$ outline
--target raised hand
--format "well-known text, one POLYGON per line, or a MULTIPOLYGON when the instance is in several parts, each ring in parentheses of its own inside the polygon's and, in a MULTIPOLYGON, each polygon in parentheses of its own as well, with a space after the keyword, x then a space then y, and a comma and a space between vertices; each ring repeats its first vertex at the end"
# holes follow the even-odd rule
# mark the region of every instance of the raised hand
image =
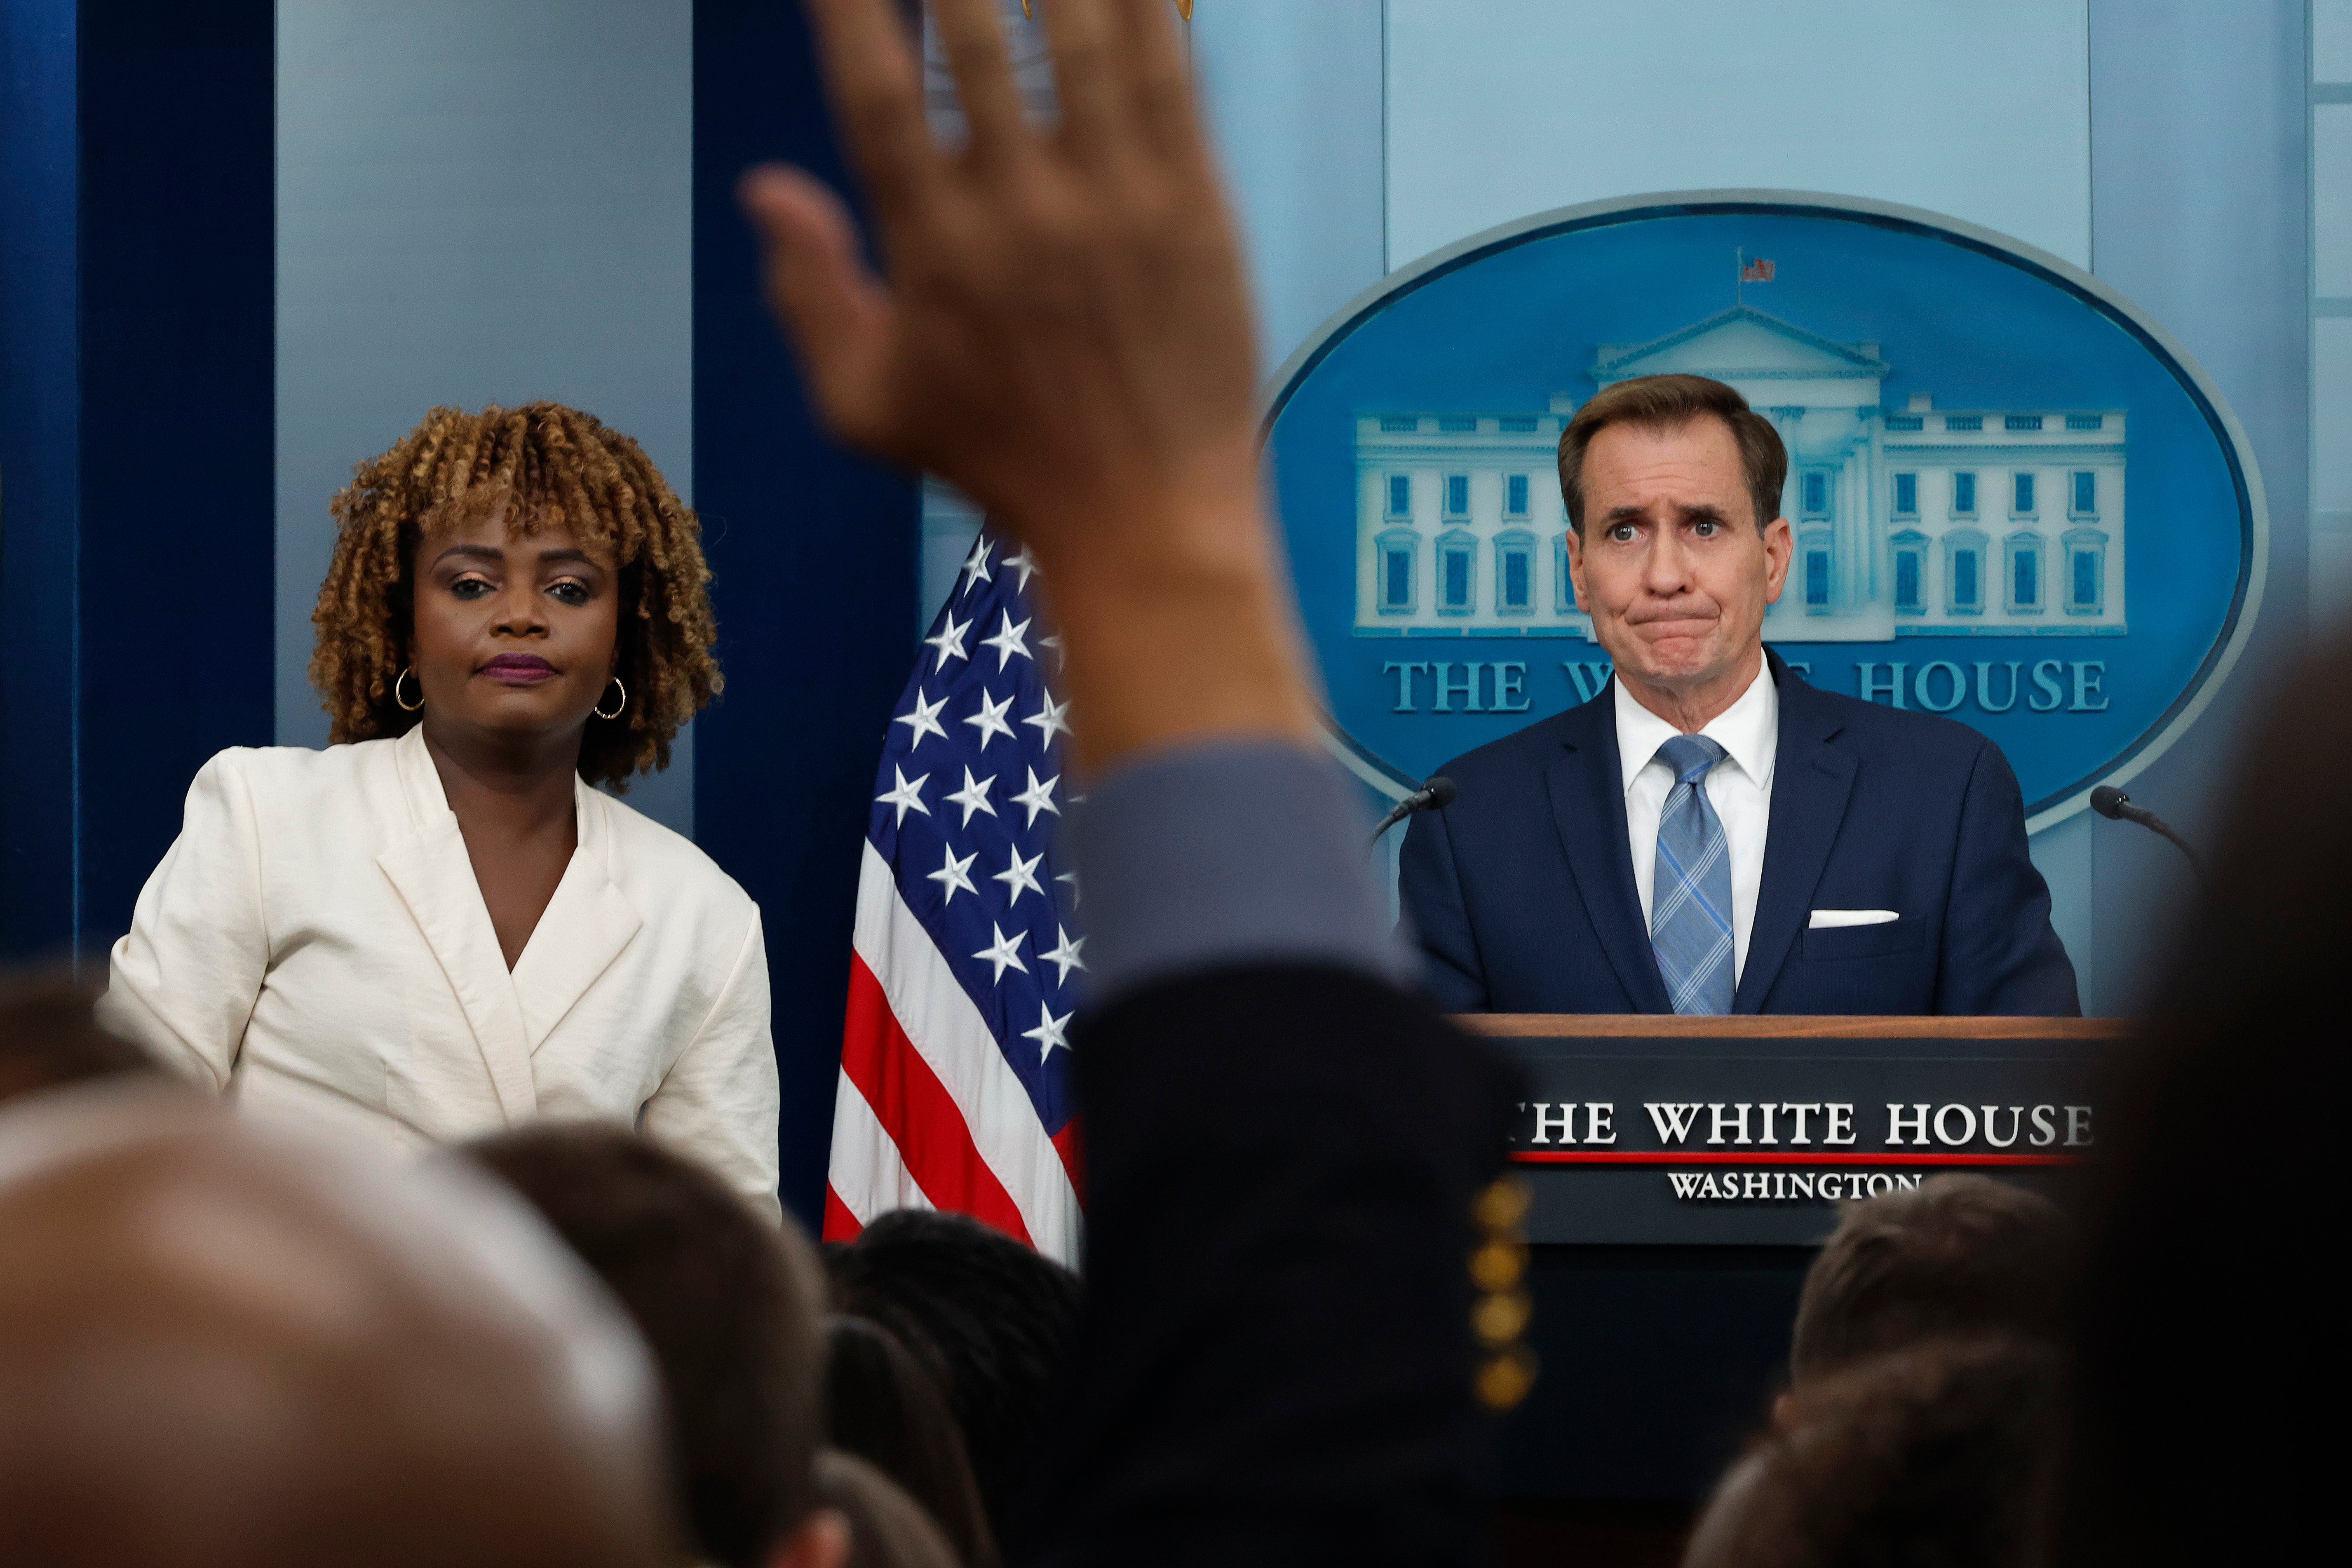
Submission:
POLYGON ((742 197, 765 242, 767 288, 823 416, 845 442, 951 481, 1036 549, 1069 651, 1078 749, 1088 761, 1203 732, 1312 733, 1313 708, 1258 486, 1251 324, 1232 227, 1197 121, 1165 0, 1055 0, 1044 9, 1063 113, 1058 127, 1037 129, 1024 121, 992 0, 932 0, 971 131, 962 149, 935 145, 924 119, 919 66, 892 0, 809 0, 844 136, 869 191, 887 279, 865 268, 846 209, 803 171, 770 166, 746 176, 742 197))

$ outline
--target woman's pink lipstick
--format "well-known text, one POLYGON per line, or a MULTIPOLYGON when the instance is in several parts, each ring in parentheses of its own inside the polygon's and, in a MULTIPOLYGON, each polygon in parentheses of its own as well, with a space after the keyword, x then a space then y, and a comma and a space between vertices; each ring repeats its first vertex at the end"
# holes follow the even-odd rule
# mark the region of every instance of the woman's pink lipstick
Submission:
POLYGON ((508 684, 530 685, 555 679, 559 673, 548 661, 536 656, 519 654, 502 654, 488 660, 478 673, 508 684))

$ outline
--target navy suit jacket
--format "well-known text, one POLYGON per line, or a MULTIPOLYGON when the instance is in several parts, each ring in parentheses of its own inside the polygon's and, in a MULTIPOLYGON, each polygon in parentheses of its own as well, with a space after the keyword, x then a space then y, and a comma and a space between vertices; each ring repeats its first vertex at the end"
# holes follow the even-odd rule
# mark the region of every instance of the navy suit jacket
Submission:
MULTIPOLYGON (((1768 648, 1779 700, 1779 735, 1759 896, 1733 1012, 1811 1015, 2077 1015, 2080 1009, 2074 970, 2051 923, 2048 889, 2029 858, 2020 786, 1997 745, 1960 722, 1826 693, 1801 681, 1768 648), (1808 930, 1811 910, 1895 910, 1893 923, 1808 930)), ((1671 1013, 1641 909, 1630 854, 1612 689, 1591 700, 1454 760, 1442 770, 1459 786, 1453 805, 1414 817, 1402 850, 1400 889, 1407 925, 1422 948, 1433 998, 1450 1012, 1671 1013)))

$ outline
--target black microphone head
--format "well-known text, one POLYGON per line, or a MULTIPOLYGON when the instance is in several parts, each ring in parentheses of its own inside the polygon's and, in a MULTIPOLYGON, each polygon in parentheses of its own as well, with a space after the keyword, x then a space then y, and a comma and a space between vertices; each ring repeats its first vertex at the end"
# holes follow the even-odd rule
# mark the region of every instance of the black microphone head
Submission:
POLYGON ((2099 785, 2090 793, 2089 804, 2096 813, 2110 819, 2122 819, 2123 807, 2129 804, 2129 796, 2124 792, 2110 785, 2099 785))
POLYGON ((1442 809, 1454 802, 1458 794, 1457 785, 1448 777, 1441 775, 1427 779, 1423 788, 1427 792, 1429 808, 1442 809))

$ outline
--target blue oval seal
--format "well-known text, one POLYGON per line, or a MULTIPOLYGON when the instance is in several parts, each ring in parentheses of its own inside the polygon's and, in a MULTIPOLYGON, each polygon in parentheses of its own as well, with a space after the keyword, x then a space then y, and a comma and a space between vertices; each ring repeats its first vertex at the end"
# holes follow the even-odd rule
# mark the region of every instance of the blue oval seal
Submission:
POLYGON ((1764 636, 1815 686, 1967 721, 2000 743, 2020 777, 2033 832, 2081 810, 2093 786, 2128 781, 2197 719, 2242 650, 2262 601, 2269 534, 2259 474, 2237 422, 2207 376, 2158 323, 2081 268, 1990 231, 1917 209, 1802 192, 1726 191, 1653 195, 1561 209, 1484 232, 1393 274, 1331 318, 1274 377, 1265 410, 1267 448, 1306 626, 1328 679, 1334 746, 1372 786, 1396 796, 1444 761, 1598 693, 1610 668, 1569 590, 1555 452, 1563 425, 1585 398, 1612 381, 1668 371, 1705 374, 1735 385, 1780 432, 1791 458, 1782 508, 1796 538, 1789 582, 1764 636))

